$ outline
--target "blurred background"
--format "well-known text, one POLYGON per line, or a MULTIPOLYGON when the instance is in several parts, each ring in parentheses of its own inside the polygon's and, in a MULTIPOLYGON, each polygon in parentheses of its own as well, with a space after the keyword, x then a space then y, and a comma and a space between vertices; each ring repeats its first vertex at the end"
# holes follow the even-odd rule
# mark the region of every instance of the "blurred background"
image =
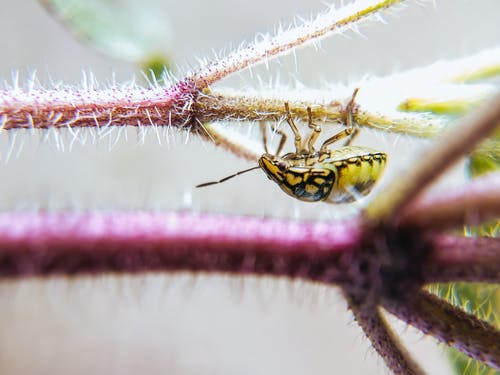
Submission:
MULTIPOLYGON (((159 274, 155 275, 60 278, 0 282, 0 374, 156 373, 189 374, 330 374, 334 373, 365 374, 388 373, 357 327, 335 289, 285 280, 159 274)), ((97 209, 168 210, 187 209, 203 212, 220 212, 264 216, 330 219, 359 210, 359 205, 332 206, 307 204, 290 199, 258 171, 215 187, 194 191, 192 187, 253 165, 186 134, 141 132, 131 128, 113 132, 96 141, 90 134, 86 141, 71 143, 70 135, 62 133, 0 133, 0 210, 88 210, 97 209)), ((301 84, 313 88, 324 88, 331 84, 353 85, 368 76, 382 76, 446 59, 461 58, 498 45, 500 4, 497 0, 444 0, 440 1, 410 1, 398 11, 385 14, 386 25, 380 22, 369 23, 361 29, 364 37, 352 32, 323 39, 319 48, 305 47, 290 55, 230 77, 216 86, 244 90, 265 86, 283 89, 301 84)), ((33 80, 34 72, 42 87, 51 88, 61 83, 77 87, 92 74, 102 88, 134 78, 142 84, 141 63, 102 53, 68 31, 60 20, 55 19, 37 1, 2 0, 0 47, 0 79, 11 85, 17 78, 21 86, 33 80)), ((201 0, 168 1, 148 0, 128 15, 131 33, 135 23, 145 23, 142 12, 155 14, 155 27, 167 29, 164 45, 160 40, 158 54, 166 55, 176 76, 198 65, 198 59, 222 56, 245 41, 252 42, 259 33, 273 33, 278 25, 292 25, 295 15, 308 19, 327 7, 322 1, 302 0, 277 1, 201 0)), ((388 152, 391 163, 387 176, 397 176, 429 141, 365 131, 361 141, 388 152)), ((395 327, 430 374, 447 374, 443 350, 431 340, 396 322, 395 327)), ((136 1, 101 0, 114 6, 137 7, 136 1)), ((459 168, 450 183, 464 173, 459 168)), ((245 131, 249 125, 235 125, 245 131)))

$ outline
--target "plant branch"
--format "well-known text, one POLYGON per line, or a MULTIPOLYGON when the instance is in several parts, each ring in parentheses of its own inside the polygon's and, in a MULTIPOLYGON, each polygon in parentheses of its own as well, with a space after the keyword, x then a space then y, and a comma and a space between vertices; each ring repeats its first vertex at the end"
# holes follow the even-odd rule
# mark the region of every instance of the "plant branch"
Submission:
POLYGON ((332 8, 327 12, 319 16, 314 20, 281 32, 273 37, 263 37, 263 40, 231 53, 226 57, 209 64, 188 76, 189 80, 195 83, 197 88, 202 90, 233 73, 237 72, 259 63, 266 62, 271 58, 290 52, 295 48, 304 44, 321 38, 332 32, 343 32, 351 28, 355 29, 354 25, 375 15, 382 10, 403 2, 405 0, 361 0, 338 9, 332 8))
POLYGON ((452 282, 464 281, 475 282, 500 283, 500 239, 484 237, 482 238, 443 235, 432 238, 432 251, 427 255, 421 268, 422 272, 423 283, 452 282))
POLYGON ((243 93, 233 94, 229 94, 221 92, 215 92, 205 95, 200 95, 197 102, 198 114, 198 118, 203 122, 208 122, 221 120, 266 121, 271 121, 276 122, 285 117, 286 113, 284 103, 288 102, 290 109, 290 113, 294 119, 299 119, 304 121, 308 121, 307 107, 311 107, 311 112, 313 121, 319 121, 340 122, 344 120, 345 116, 345 104, 349 101, 350 97, 346 98, 331 98, 331 93, 325 91, 320 94, 316 91, 316 100, 302 100, 286 99, 286 93, 281 97, 265 97, 265 93, 249 94, 243 93))
POLYGON ((369 218, 377 222, 391 223, 395 221, 409 205, 415 199, 441 174, 461 157, 472 151, 475 145, 490 134, 500 123, 500 94, 497 95, 473 114, 465 117, 457 125, 453 126, 442 135, 430 151, 426 153, 415 167, 406 173, 405 178, 397 179, 385 189, 383 193, 376 197, 367 208, 366 212, 369 218))
POLYGON ((401 343, 388 324, 385 318, 382 314, 379 308, 375 306, 368 309, 358 306, 347 298, 349 307, 353 313, 355 319, 371 343, 373 347, 384 360, 387 366, 394 374, 403 375, 423 375, 425 373, 413 359, 406 349, 401 343))
MULTIPOLYGON (((220 91, 211 93, 207 90, 200 91, 188 77, 165 88, 155 85, 148 89, 138 87, 134 85, 97 90, 94 82, 87 83, 84 89, 76 90, 63 87, 49 90, 32 88, 30 84, 24 89, 17 86, 0 91, 0 130, 63 128, 87 127, 97 129, 112 126, 174 126, 200 130, 200 134, 207 135, 198 125, 211 121, 275 121, 284 117, 284 102, 289 102, 294 118, 308 121, 306 107, 311 107, 313 119, 319 122, 343 122, 346 116, 345 105, 350 99, 350 94, 341 88, 327 88, 322 90, 278 91, 252 93, 248 92, 234 93, 220 91)), ((497 50, 487 50, 471 57, 448 62, 438 69, 433 65, 361 84, 362 101, 357 100, 353 109, 356 122, 360 125, 387 131, 422 137, 431 137, 440 133, 448 120, 441 117, 400 113, 393 111, 404 97, 395 97, 393 109, 383 110, 373 106, 371 98, 376 97, 381 90, 387 90, 387 84, 404 81, 409 88, 414 82, 428 75, 442 77, 445 72, 457 74, 467 72, 470 66, 484 69, 498 54, 497 50)), ((438 98, 452 93, 460 98, 465 97, 477 101, 492 91, 492 87, 483 85, 464 85, 439 92, 438 98)), ((250 157, 250 151, 229 146, 230 150, 246 157, 250 157)), ((435 94, 436 87, 430 80, 429 89, 435 94)), ((493 144, 493 154, 496 149, 493 144)))
POLYGON ((496 369, 500 369, 500 332, 488 323, 482 321, 458 308, 451 305, 445 301, 424 291, 420 291, 412 300, 403 302, 397 301, 384 301, 383 307, 391 313, 425 333, 431 335, 440 341, 452 346, 473 358, 483 362, 496 369))
MULTIPOLYGON (((308 121, 307 107, 311 107, 314 121, 339 123, 344 121, 346 114, 346 106, 351 96, 333 98, 329 90, 311 90, 312 98, 308 100, 296 100, 286 93, 279 97, 267 97, 262 93, 255 94, 247 93, 230 94, 219 92, 207 94, 199 93, 191 86, 175 86, 165 89, 150 89, 132 88, 126 91, 114 89, 98 91, 92 91, 24 90, 5 90, 0 93, 0 129, 33 129, 86 127, 95 128, 114 126, 181 126, 191 124, 194 116, 198 120, 195 124, 217 121, 264 121, 275 122, 285 117, 284 103, 288 101, 293 117, 303 121, 308 121)), ((422 137, 435 136, 443 129, 442 121, 412 117, 393 117, 364 110, 356 104, 354 110, 355 119, 360 126, 365 126, 387 131, 422 137)))
POLYGON ((346 223, 302 223, 244 217, 231 217, 182 213, 170 213, 160 214, 131 212, 127 213, 32 213, 0 213, 0 277, 17 277, 25 275, 67 274, 97 272, 133 272, 158 270, 248 273, 295 277, 332 283, 344 281, 346 270, 343 257, 350 254, 359 242, 360 229, 356 219, 346 223))
MULTIPOLYGON (((266 93, 251 94, 247 93, 236 93, 230 94, 219 91, 208 94, 200 94, 197 101, 197 117, 202 122, 226 120, 231 121, 277 121, 284 118, 286 114, 284 103, 288 102, 293 118, 305 122, 309 121, 307 109, 310 106, 313 121, 331 123, 344 123, 346 118, 346 106, 351 98, 351 93, 345 97, 332 97, 332 90, 302 90, 301 97, 311 97, 307 100, 296 100, 292 98, 288 99, 291 93, 286 93, 278 98, 275 94, 266 98, 266 93)), ((442 119, 410 116, 397 116, 385 115, 365 109, 359 103, 355 103, 353 110, 354 119, 359 126, 370 127, 379 130, 420 137, 432 137, 438 135, 444 128, 442 119)))
POLYGON ((102 128, 112 126, 140 126, 144 125, 159 126, 180 126, 188 123, 192 120, 193 106, 197 92, 192 84, 179 84, 164 89, 147 89, 134 87, 129 89, 85 90, 76 91, 70 90, 29 90, 17 89, 0 91, 0 130, 25 129, 70 128, 79 127, 102 128))
POLYGON ((413 202, 401 215, 399 219, 399 225, 416 229, 425 229, 429 231, 439 231, 447 229, 455 228, 467 225, 471 226, 480 224, 492 219, 500 217, 500 172, 496 172, 480 177, 473 180, 463 187, 454 190, 429 194, 413 202))

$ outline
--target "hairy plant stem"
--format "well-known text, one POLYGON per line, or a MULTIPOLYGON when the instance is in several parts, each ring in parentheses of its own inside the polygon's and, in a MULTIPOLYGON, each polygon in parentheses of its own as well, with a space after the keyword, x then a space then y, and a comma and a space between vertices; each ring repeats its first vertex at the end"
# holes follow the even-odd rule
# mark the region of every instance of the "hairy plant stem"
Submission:
POLYGON ((406 0, 361 0, 338 9, 332 8, 327 13, 320 15, 314 20, 292 28, 288 30, 279 32, 276 36, 268 38, 232 53, 226 57, 207 65, 203 68, 187 76, 189 80, 195 83, 198 88, 202 90, 219 81, 231 74, 260 63, 267 62, 270 58, 290 52, 295 48, 323 37, 329 33, 346 31, 361 21, 366 20, 387 8, 404 2, 406 0))
POLYGON ((470 226, 477 225, 499 217, 500 207, 500 172, 496 172, 475 179, 464 186, 453 190, 449 190, 446 194, 429 194, 413 202, 404 212, 399 218, 398 225, 409 227, 416 229, 424 229, 435 232, 467 225, 470 226))
POLYGON ((97 272, 135 272, 156 270, 249 273, 296 277, 333 283, 343 282, 345 275, 344 257, 359 243, 360 229, 356 219, 345 223, 303 223, 244 217, 230 217, 214 215, 199 215, 187 213, 170 213, 160 214, 135 212, 127 213, 31 213, 0 213, 0 277, 16 277, 25 275, 62 274, 97 272))
MULTIPOLYGON (((345 123, 346 115, 346 106, 350 99, 350 95, 344 98, 332 97, 331 92, 315 90, 315 100, 289 100, 285 97, 279 97, 266 98, 262 92, 258 95, 242 93, 230 94, 219 91, 214 91, 209 94, 199 96, 197 102, 197 117, 202 122, 226 120, 231 121, 269 121, 274 122, 284 118, 286 114, 284 103, 288 102, 293 118, 305 122, 309 120, 307 108, 311 107, 312 120, 316 122, 335 123, 345 123)), ((443 121, 429 118, 401 117, 390 116, 377 113, 364 109, 362 105, 355 102, 352 109, 355 122, 362 127, 368 127, 383 131, 403 134, 418 137, 432 137, 437 135, 444 129, 443 121)))
MULTIPOLYGON (((314 101, 303 101, 290 100, 285 97, 275 98, 266 98, 260 95, 240 93, 236 95, 214 92, 209 94, 199 92, 192 86, 178 84, 166 89, 146 89, 134 88, 126 91, 116 90, 94 91, 70 91, 62 93, 55 90, 38 90, 24 91, 20 90, 4 91, 0 93, 0 130, 26 129, 77 128, 107 128, 111 126, 135 126, 156 127, 167 126, 187 128, 214 121, 260 121, 275 122, 285 117, 284 103, 288 102, 294 119, 308 121, 307 107, 311 108, 312 117, 314 121, 330 123, 344 123, 346 116, 346 105, 351 97, 333 98, 330 92, 324 92, 314 101)), ((354 109, 354 118, 359 125, 386 131, 421 137, 433 137, 443 129, 442 121, 424 119, 391 117, 370 112, 355 104, 354 109)))
MULTIPOLYGON (((402 180, 393 184, 373 201, 366 213, 343 222, 311 223, 184 213, 0 213, 0 278, 93 272, 140 272, 160 270, 179 271, 249 273, 300 278, 341 286, 348 298, 356 319, 393 372, 405 374, 422 374, 422 370, 412 361, 388 327, 379 309, 381 305, 410 324, 497 368, 500 364, 500 333, 490 326, 438 299, 417 289, 422 282, 437 281, 440 270, 444 278, 477 281, 498 280, 498 240, 461 239, 434 233, 439 229, 458 226, 472 211, 479 221, 500 214, 494 190, 498 191, 497 181, 481 180, 467 187, 476 197, 468 199, 465 192, 446 198, 415 200, 428 185, 458 158, 467 153, 500 123, 500 95, 478 116, 463 120, 463 124, 446 133, 431 152, 402 180), (451 210, 434 210, 447 199, 458 207, 451 210), (415 298, 406 298, 415 291, 415 298)), ((2 92, 0 98, 0 129, 32 129, 125 126, 174 126, 194 129, 242 155, 254 157, 203 124, 215 120, 276 121, 283 117, 285 99, 262 99, 249 96, 224 95, 211 92, 210 85, 233 73, 291 51, 296 47, 322 37, 331 32, 342 32, 402 1, 361 0, 338 10, 332 10, 314 20, 237 51, 194 72, 167 88, 96 91, 35 90, 27 91, 16 89, 2 92)), ((441 130, 438 123, 427 124, 370 113, 356 104, 353 117, 360 124, 413 135, 432 136, 441 130)), ((302 101, 289 103, 295 118, 307 120, 306 106, 312 106, 313 120, 343 122, 346 116, 346 98, 331 98, 322 103, 302 101)))
POLYGON ((180 126, 189 124, 193 116, 193 103, 198 92, 191 83, 180 83, 165 89, 144 89, 136 88, 128 90, 109 89, 100 91, 94 90, 75 91, 71 90, 33 90, 27 91, 20 89, 0 91, 0 130, 25 129, 47 129, 88 127, 89 128, 106 128, 112 126, 137 126, 150 125, 154 127, 167 125, 180 126))
POLYGON ((394 374, 403 375, 423 375, 425 373, 413 359, 406 349, 400 342, 397 336, 395 335, 378 307, 374 307, 367 310, 364 306, 359 306, 351 301, 347 295, 349 307, 353 314, 356 321, 360 326, 376 351, 384 360, 387 366, 394 374))
POLYGON ((466 237, 446 235, 440 235, 433 238, 433 243, 432 250, 427 256, 422 266, 422 278, 424 283, 451 282, 467 281, 472 282, 500 283, 500 238, 484 238, 466 237))
MULTIPOLYGON (((365 273, 348 276, 351 270, 346 268, 346 262, 355 263, 356 253, 364 249, 374 262, 374 270, 378 273, 376 263, 390 255, 399 269, 403 258, 408 258, 418 278, 415 282, 461 281, 497 281, 500 277, 500 253, 497 239, 479 239, 427 234, 419 235, 431 245, 430 250, 423 258, 411 253, 387 253, 386 242, 382 243, 383 254, 374 254, 381 245, 378 239, 386 229, 375 229, 376 236, 370 235, 360 218, 350 218, 344 221, 317 223, 271 220, 267 219, 174 213, 157 214, 136 212, 126 213, 0 213, 0 276, 20 276, 26 274, 44 274, 57 273, 151 271, 161 269, 211 271, 243 273, 250 272, 299 277, 330 283, 353 282, 368 277, 365 273), (255 257, 266 263, 268 268, 251 268, 255 257)), ((410 269, 400 276, 411 279, 410 269)), ((398 236, 398 233, 387 232, 389 237, 398 236)), ((408 230, 417 236, 420 230, 408 230)), ((496 212, 500 216, 500 206, 496 212)))
POLYGON ((207 95, 200 95, 197 102, 198 114, 199 119, 203 122, 218 121, 222 119, 230 120, 259 121, 271 121, 276 122, 285 117, 286 113, 284 103, 288 102, 290 109, 290 113, 294 119, 299 119, 304 121, 308 121, 307 107, 311 107, 312 121, 343 122, 346 116, 344 103, 348 102, 350 98, 342 99, 333 99, 322 103, 303 100, 299 101, 293 100, 287 100, 283 98, 265 98, 265 95, 247 95, 243 93, 236 94, 226 94, 218 92, 213 92, 207 95))
POLYGON ((454 347, 473 358, 483 362, 496 369, 500 369, 500 332, 487 323, 478 319, 473 315, 468 314, 435 296, 421 290, 413 299, 405 302, 385 301, 382 306, 391 313, 425 333, 434 336, 438 340, 454 347))

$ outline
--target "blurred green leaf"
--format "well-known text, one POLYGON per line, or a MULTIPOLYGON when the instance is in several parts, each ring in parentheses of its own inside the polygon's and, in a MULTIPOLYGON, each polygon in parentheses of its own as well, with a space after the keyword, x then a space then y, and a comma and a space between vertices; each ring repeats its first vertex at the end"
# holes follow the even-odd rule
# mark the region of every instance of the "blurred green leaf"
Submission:
POLYGON ((493 136, 482 143, 472 154, 469 159, 468 170, 470 176, 475 177, 490 172, 495 171, 500 169, 500 130, 497 130, 493 136))
POLYGON ((460 100, 436 100, 421 98, 410 98, 399 104, 398 110, 408 112, 430 112, 439 115, 445 115, 456 116, 465 114, 473 108, 478 106, 484 102, 484 98, 468 98, 460 100))
POLYGON ((142 66, 142 70, 144 71, 148 81, 153 82, 164 83, 165 76, 168 72, 172 70, 170 63, 167 59, 161 56, 151 56, 149 60, 143 62, 142 66))
POLYGON ((496 64, 490 64, 492 65, 481 67, 482 68, 467 73, 457 77, 453 80, 456 82, 465 83, 472 83, 489 79, 494 78, 500 76, 500 65, 496 64))
POLYGON ((171 33, 165 7, 157 0, 39 0, 43 5, 71 31, 93 47, 108 55, 120 59, 134 62, 142 65, 154 56, 168 56, 171 40, 171 33))

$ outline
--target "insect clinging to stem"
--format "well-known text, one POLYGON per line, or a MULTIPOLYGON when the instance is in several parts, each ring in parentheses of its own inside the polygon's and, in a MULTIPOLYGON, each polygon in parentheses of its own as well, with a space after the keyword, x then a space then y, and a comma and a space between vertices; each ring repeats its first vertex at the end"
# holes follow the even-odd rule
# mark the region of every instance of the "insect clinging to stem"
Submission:
POLYGON ((345 123, 347 127, 323 142, 319 150, 315 149, 314 145, 322 130, 322 126, 313 122, 311 108, 307 107, 308 119, 308 126, 312 131, 308 138, 304 141, 293 119, 287 101, 285 105, 285 118, 294 135, 295 152, 291 152, 280 156, 286 141, 286 134, 281 130, 276 130, 281 137, 277 150, 275 154, 269 153, 267 146, 267 135, 263 125, 262 130, 265 153, 259 159, 258 166, 235 173, 220 180, 199 184, 197 188, 221 183, 239 175, 259 168, 263 170, 269 179, 277 183, 284 192, 297 199, 308 202, 324 201, 330 203, 348 203, 368 194, 381 175, 385 167, 387 159, 387 154, 370 148, 350 145, 355 137, 359 134, 359 129, 354 120, 353 112, 354 100, 359 89, 356 89, 346 107, 345 123), (348 138, 342 147, 335 149, 329 149, 330 144, 348 138))

